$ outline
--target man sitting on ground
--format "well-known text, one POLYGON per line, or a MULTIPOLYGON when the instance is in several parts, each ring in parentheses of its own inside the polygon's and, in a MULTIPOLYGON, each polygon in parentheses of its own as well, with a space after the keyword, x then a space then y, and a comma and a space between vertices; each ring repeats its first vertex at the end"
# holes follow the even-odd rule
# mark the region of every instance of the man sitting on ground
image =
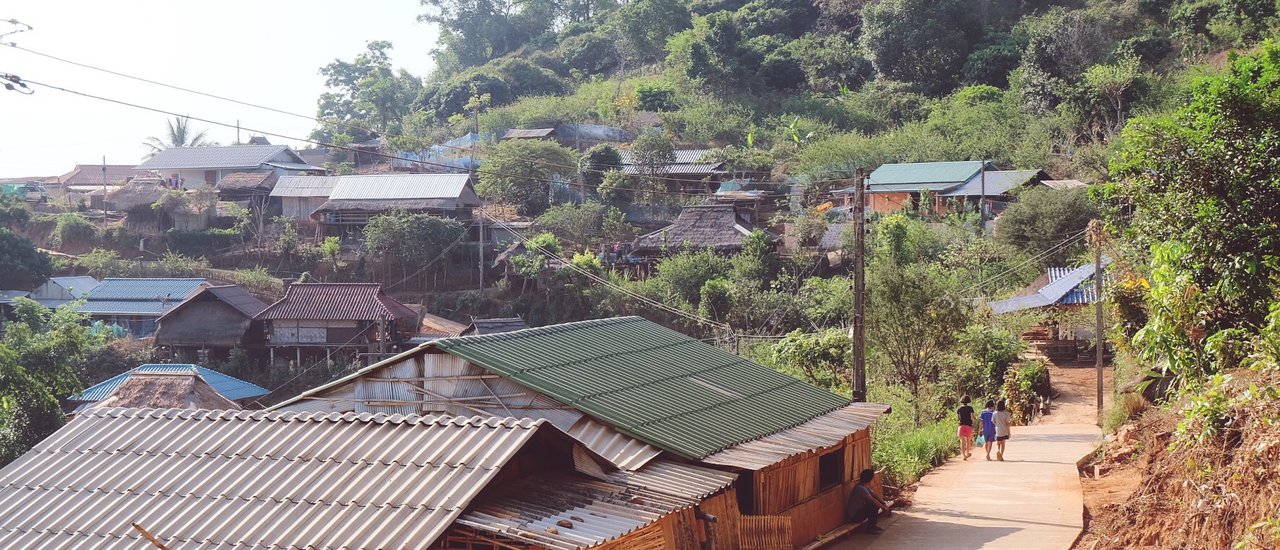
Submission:
POLYGON ((846 509, 846 514, 851 522, 866 522, 866 534, 877 534, 884 531, 877 527, 878 511, 882 510, 887 514, 891 513, 889 506, 872 492, 869 485, 874 478, 875 473, 873 469, 869 468, 860 472, 858 482, 852 490, 846 509))

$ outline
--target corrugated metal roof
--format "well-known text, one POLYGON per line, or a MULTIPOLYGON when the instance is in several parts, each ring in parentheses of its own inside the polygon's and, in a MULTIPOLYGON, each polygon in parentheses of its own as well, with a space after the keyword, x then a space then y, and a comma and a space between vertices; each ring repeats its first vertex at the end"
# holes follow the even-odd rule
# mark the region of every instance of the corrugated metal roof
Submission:
MULTIPOLYGON (((1066 273, 1058 272, 1056 279, 1051 271, 1050 278, 1051 282, 1033 294, 1011 298, 990 303, 990 307, 994 313, 999 314, 1047 306, 1057 303, 1068 303, 1060 301, 1069 297, 1073 300, 1091 299, 1095 294, 1090 290, 1082 290, 1086 281, 1091 281, 1095 270, 1093 264, 1089 263, 1077 267, 1066 273)), ((1105 269, 1112 261, 1111 257, 1103 256, 1102 264, 1105 269)), ((1077 301, 1069 303, 1093 303, 1090 301, 1086 302, 1077 301)))
POLYGON ((215 296, 222 301, 249 317, 252 318, 265 309, 268 305, 241 288, 235 285, 226 285, 210 287, 204 291, 215 296))
POLYGON ((174 549, 228 547, 274 549, 416 549, 430 546, 494 477, 545 426, 541 422, 515 419, 357 414, 307 414, 240 411, 165 410, 104 408, 89 410, 0 471, 0 548, 104 547, 143 550, 151 547, 130 525, 135 522, 174 549))
POLYGON ((883 164, 869 175, 869 183, 873 190, 878 190, 881 186, 898 185, 912 186, 930 184, 948 184, 957 185, 967 181, 987 164, 983 161, 958 161, 950 162, 898 163, 883 164))
MULTIPOLYGON (((734 205, 692 205, 683 207, 680 213, 671 225, 636 238, 631 251, 636 254, 649 255, 661 254, 664 249, 676 251, 686 248, 701 250, 709 248, 722 253, 738 252, 746 237, 757 227, 738 214, 734 205)), ((763 230, 768 241, 777 242, 780 238, 769 231, 763 230)))
POLYGON ((1042 183, 1050 188, 1062 190, 1063 189, 1069 189, 1083 187, 1087 187, 1088 183, 1079 180, 1071 179, 1065 180, 1043 180, 1042 183))
MULTIPOLYGON (((668 173, 679 174, 712 174, 718 172, 723 167, 723 162, 704 161, 703 158, 712 151, 708 149, 682 149, 674 151, 674 160, 667 168, 668 173)), ((640 174, 640 167, 636 165, 631 150, 622 150, 620 154, 622 170, 629 175, 635 175, 640 174)))
POLYGON ((359 175, 337 176, 338 180, 329 196, 330 200, 385 200, 408 199, 453 199, 468 198, 470 176, 466 174, 382 174, 378 175, 359 175))
POLYGON ((854 403, 794 427, 750 441, 733 446, 703 458, 701 462, 751 470, 759 470, 793 456, 817 450, 834 445, 850 434, 869 427, 890 409, 888 405, 873 403, 854 403))
POLYGON ((131 300, 94 300, 85 303, 79 307, 77 311, 91 315, 131 315, 159 317, 179 305, 182 300, 176 300, 166 303, 159 301, 131 300))
POLYGON ((30 291, 20 290, 0 290, 0 304, 10 304, 18 298, 26 297, 30 295, 30 291))
POLYGON ((354 320, 367 321, 396 320, 416 317, 416 313, 403 304, 383 294, 380 283, 297 283, 289 286, 283 298, 269 306, 255 317, 260 320, 354 320))
POLYGON ((985 177, 985 196, 992 196, 1004 194, 1031 181, 1043 172, 1039 170, 1011 170, 1009 171, 989 171, 977 173, 962 185, 958 187, 952 188, 940 193, 940 196, 979 196, 983 194, 984 186, 983 178, 985 177))
POLYGON ((106 278, 86 295, 89 301, 106 300, 165 300, 176 302, 183 300, 193 294, 205 284, 205 279, 201 278, 106 278))
POLYGON ((597 421, 584 415, 565 431, 590 449, 625 471, 635 470, 647 464, 661 453, 661 450, 632 437, 620 433, 612 426, 597 421))
MULTIPOLYGON (((1057 301, 1058 304, 1070 305, 1077 304, 1089 304, 1094 303, 1097 295, 1092 276, 1091 275, 1057 301)), ((1072 270, 1068 268, 1049 268, 1047 271, 1051 283, 1070 276, 1072 270)), ((1104 273, 1104 283, 1106 278, 1104 273)))
POLYGON ((315 171, 324 172, 324 168, 311 165, 304 162, 273 162, 265 162, 264 165, 287 170, 302 171, 315 171))
POLYGON ((539 129, 508 129, 501 137, 501 139, 531 139, 547 137, 556 132, 556 128, 543 128, 539 129))
POLYGON ((528 324, 520 317, 507 318, 473 319, 472 323, 461 332, 460 335, 475 335, 493 334, 525 329, 529 328, 528 324))
POLYGON ((697 459, 730 446, 786 429, 847 404, 846 399, 638 317, 621 317, 548 326, 501 334, 444 339, 428 344, 549 396, 645 442, 685 458, 697 459))
POLYGON ((192 169, 212 169, 255 168, 284 153, 288 153, 298 162, 304 162, 285 145, 241 145, 237 146, 183 147, 166 149, 157 153, 136 168, 141 170, 192 169))
POLYGON ((267 394, 269 390, 240 379, 209 369, 192 364, 144 364, 88 388, 78 394, 68 397, 69 401, 89 402, 100 401, 112 393, 134 373, 181 373, 195 371, 211 386, 223 396, 232 400, 238 400, 261 396, 267 394))
POLYGON ((523 541, 545 549, 569 550, 591 547, 620 538, 673 512, 696 505, 702 496, 698 493, 711 494, 732 483, 736 476, 704 468, 665 461, 646 468, 646 473, 615 474, 607 481, 592 480, 570 474, 546 474, 536 475, 482 497, 457 520, 457 524, 523 541), (557 526, 560 521, 570 521, 572 528, 557 526))
POLYGON ((281 176, 269 195, 275 197, 329 197, 332 190, 339 180, 337 176, 281 176))
POLYGON ((66 276, 64 277, 54 277, 50 278, 49 282, 61 287, 74 295, 85 296, 101 282, 90 276, 66 276))

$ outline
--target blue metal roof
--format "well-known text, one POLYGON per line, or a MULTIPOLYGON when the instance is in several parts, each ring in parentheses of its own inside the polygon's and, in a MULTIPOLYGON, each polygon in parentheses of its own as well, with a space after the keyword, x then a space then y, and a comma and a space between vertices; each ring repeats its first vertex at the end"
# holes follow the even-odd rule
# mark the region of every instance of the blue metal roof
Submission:
POLYGON ((78 308, 79 312, 91 315, 133 315, 160 316, 183 302, 180 298, 164 303, 160 301, 140 300, 94 300, 85 303, 78 308))
MULTIPOLYGON (((1090 283, 1094 273, 1094 266, 1090 263, 1071 269, 1063 268, 1051 269, 1049 273, 1050 282, 1033 294, 1011 298, 990 303, 993 312, 999 314, 1047 306, 1055 304, 1092 304, 1096 296, 1090 283)), ((1103 256, 1102 263, 1104 268, 1112 262, 1111 257, 1103 256)))
POLYGON ((192 364, 144 364, 104 381, 68 398, 69 401, 90 402, 100 401, 108 396, 120 386, 133 372, 152 373, 168 373, 196 371, 209 385, 226 398, 236 400, 255 397, 267 394, 269 390, 245 381, 223 374, 219 372, 192 364))
POLYGON ((102 300, 146 300, 179 302, 191 295, 205 283, 204 278, 106 278, 86 295, 89 301, 102 300))
MULTIPOLYGON (((1092 281, 1093 277, 1090 274, 1086 279, 1059 299, 1056 303, 1065 305, 1080 304, 1090 304, 1095 302, 1097 296, 1095 287, 1092 281)), ((1048 275, 1051 283, 1070 276, 1072 270, 1068 268, 1048 268, 1048 275)), ((1106 278, 1104 274, 1104 283, 1106 278)))

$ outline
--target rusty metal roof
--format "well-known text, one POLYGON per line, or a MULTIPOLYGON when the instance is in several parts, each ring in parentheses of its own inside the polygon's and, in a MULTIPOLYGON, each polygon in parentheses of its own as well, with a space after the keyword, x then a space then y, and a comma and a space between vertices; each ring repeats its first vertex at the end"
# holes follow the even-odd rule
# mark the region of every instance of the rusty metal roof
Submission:
POLYGON ((868 427, 890 410, 888 405, 873 403, 853 403, 794 427, 750 441, 738 444, 703 458, 700 462, 753 470, 759 470, 793 456, 814 451, 837 444, 848 435, 868 427))
POLYGON ((345 414, 278 413, 251 411, 166 410, 105 408, 89 410, 0 471, 0 548, 106 547, 139 550, 153 548, 130 526, 134 521, 174 549, 227 547, 286 549, 424 548, 432 543, 539 430, 554 429, 539 421, 496 418, 345 414))
POLYGON ((565 474, 548 474, 536 475, 483 496, 458 519, 458 524, 550 549, 569 550, 591 547, 620 538, 671 513, 697 504, 702 497, 720 490, 734 481, 734 474, 667 461, 659 461, 645 468, 643 473, 615 473, 606 481, 565 474), (573 527, 557 525, 566 521, 573 527))
POLYGON ((256 316, 257 320, 351 320, 368 321, 391 320, 415 318, 417 314, 402 303, 384 295, 379 283, 296 283, 289 286, 283 298, 269 306, 256 316))

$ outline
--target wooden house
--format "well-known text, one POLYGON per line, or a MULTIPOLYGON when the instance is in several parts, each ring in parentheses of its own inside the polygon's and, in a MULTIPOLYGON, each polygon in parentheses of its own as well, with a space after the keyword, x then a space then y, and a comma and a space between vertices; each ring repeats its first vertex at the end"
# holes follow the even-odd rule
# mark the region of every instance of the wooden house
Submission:
POLYGON ((255 317, 267 308, 266 304, 236 285, 206 287, 157 319, 155 345, 169 348, 174 358, 180 361, 195 361, 203 363, 213 359, 225 359, 233 348, 244 348, 262 344, 261 328, 253 325, 255 317))
MULTIPOLYGON (((308 224, 314 223, 310 215, 328 200, 333 188, 338 181, 336 177, 316 176, 285 176, 279 178, 270 193, 270 200, 279 202, 278 206, 283 216, 292 219, 296 222, 308 224)), ((273 208, 278 207, 273 204, 273 208)))
POLYGON ((470 220, 474 209, 482 204, 468 174, 378 174, 369 175, 328 176, 336 180, 327 200, 311 213, 312 219, 323 226, 339 229, 364 227, 372 217, 399 211, 470 220))
POLYGON ((660 549, 733 548, 729 541, 713 540, 716 523, 696 508, 699 502, 732 488, 733 474, 665 460, 643 473, 621 471, 544 420, 434 415, 299 414, 258 411, 96 408, 87 410, 0 472, 0 548, 108 547, 128 550, 239 547, 378 549, 660 549))
MULTIPOLYGON (((998 170, 990 161, 958 161, 952 162, 899 163, 884 164, 871 173, 867 180, 867 208, 873 212, 890 213, 908 209, 918 209, 924 197, 929 196, 932 203, 932 212, 938 215, 964 210, 976 211, 980 203, 988 216, 997 215, 1016 199, 1017 190, 1024 187, 1038 185, 1050 178, 1043 170, 998 170)), ((836 197, 842 199, 846 206, 850 205, 856 189, 851 187, 832 192, 836 197)))
MULTIPOLYGON (((732 255, 740 252, 744 241, 757 227, 741 216, 732 205, 705 205, 685 206, 671 225, 637 238, 632 245, 631 254, 638 257, 655 258, 687 250, 699 250, 713 249, 717 254, 732 255)), ((765 230, 769 246, 773 247, 780 243, 781 238, 765 230)))
POLYGON ((262 323, 271 361, 280 353, 301 363, 303 358, 331 358, 334 353, 383 354, 393 351, 417 332, 418 321, 416 312, 384 294, 379 283, 296 283, 287 287, 283 298, 264 309, 253 319, 262 323))
POLYGON ((717 538, 726 548, 801 547, 844 525, 843 508, 860 470, 871 466, 870 426, 889 408, 879 404, 851 403, 846 399, 635 316, 555 325, 504 333, 435 340, 275 406, 275 410, 401 414, 483 414, 541 419, 556 425, 623 471, 642 472, 656 460, 678 460, 738 474, 732 492, 704 501, 699 507, 718 517, 717 538))
POLYGON ((256 399, 269 393, 267 389, 213 370, 192 364, 167 363, 163 364, 144 364, 112 377, 67 398, 65 402, 73 415, 95 407, 182 408, 205 409, 243 409, 256 399))

